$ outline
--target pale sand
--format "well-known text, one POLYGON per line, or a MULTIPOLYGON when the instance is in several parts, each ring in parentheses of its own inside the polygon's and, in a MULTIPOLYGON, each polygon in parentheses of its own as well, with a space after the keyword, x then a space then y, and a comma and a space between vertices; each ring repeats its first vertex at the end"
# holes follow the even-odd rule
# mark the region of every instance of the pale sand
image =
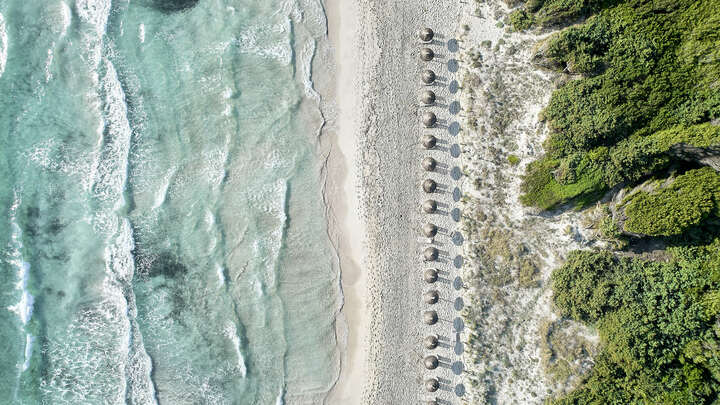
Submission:
MULTIPOLYGON (((446 127, 456 119, 447 108, 458 97, 447 87, 456 77, 448 69, 456 57, 448 48, 459 20, 460 3, 448 0, 419 3, 415 0, 360 0, 355 2, 329 0, 327 6, 331 42, 335 46, 337 69, 336 97, 339 110, 336 134, 328 156, 326 195, 331 208, 331 233, 340 258, 345 304, 342 312, 348 321, 347 346, 339 380, 326 402, 330 404, 417 404, 421 400, 439 397, 447 404, 460 403, 456 390, 462 391, 460 370, 465 332, 455 305, 462 284, 452 260, 462 250, 449 239, 459 224, 451 219, 450 211, 457 206, 451 191, 460 183, 450 177, 450 169, 461 164, 449 151, 456 140, 446 127), (420 236, 420 228, 427 220, 436 223, 442 230, 432 243, 442 252, 442 263, 424 264, 419 254, 431 243, 420 236), (439 103, 432 107, 421 107, 416 99, 423 88, 419 78, 424 68, 432 68, 439 76, 438 84, 431 87, 439 96, 439 103), (420 205, 428 196, 421 191, 420 184, 426 176, 435 179, 442 187, 442 192, 431 195, 441 204, 441 213, 430 215, 421 212, 420 205), (439 34, 430 46, 437 54, 436 60, 428 63, 419 61, 417 31, 424 26, 432 27, 439 34), (441 335, 441 347, 431 352, 441 358, 441 367, 428 372, 422 365, 422 357, 430 353, 422 347, 422 339, 431 333, 441 335), (436 113, 442 125, 425 131, 421 127, 418 116, 429 110, 436 113), (422 272, 427 266, 441 269, 441 281, 430 287, 422 281, 422 272), (422 150, 419 141, 423 133, 434 133, 440 140, 439 147, 431 151, 422 150), (434 173, 423 173, 419 163, 424 156, 433 156, 441 163, 440 169, 434 173), (432 288, 440 290, 441 302, 433 306, 422 303, 422 293, 432 288), (435 395, 424 392, 423 380, 434 376, 441 380, 441 389, 435 395), (440 322, 432 327, 422 324, 422 312, 430 309, 438 310, 440 322)), ((343 334, 341 313, 338 329, 341 343, 343 334)))
POLYGON ((338 320, 339 344, 344 347, 339 380, 329 394, 326 403, 331 404, 360 404, 362 388, 366 373, 366 352, 364 343, 367 339, 368 312, 365 299, 366 287, 366 276, 362 263, 366 253, 362 246, 366 231, 360 216, 360 202, 358 197, 359 183, 355 121, 356 106, 359 101, 354 90, 355 77, 358 72, 356 61, 357 53, 355 37, 357 33, 357 5, 352 2, 337 4, 343 0, 329 0, 326 5, 329 39, 334 52, 335 66, 335 82, 333 88, 337 111, 333 131, 327 166, 328 174, 325 196, 330 209, 330 225, 340 264, 342 289, 344 297, 343 310, 338 320))

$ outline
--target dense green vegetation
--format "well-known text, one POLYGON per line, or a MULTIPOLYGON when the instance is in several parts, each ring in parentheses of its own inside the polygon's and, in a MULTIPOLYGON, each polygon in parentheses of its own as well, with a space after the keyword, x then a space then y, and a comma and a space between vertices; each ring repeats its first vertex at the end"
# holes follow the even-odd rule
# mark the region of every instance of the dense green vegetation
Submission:
POLYGON ((609 251, 575 251, 552 276, 555 304, 562 315, 597 329, 601 344, 592 371, 574 391, 552 402, 558 404, 720 404, 720 175, 709 163, 708 157, 720 163, 720 0, 529 0, 509 17, 514 30, 555 27, 576 22, 543 41, 535 57, 536 64, 573 76, 555 91, 542 115, 550 130, 545 155, 528 166, 522 187, 522 203, 548 210, 567 203, 580 208, 591 205, 610 190, 626 189, 629 193, 613 208, 615 216, 606 216, 599 225, 602 235, 620 241, 614 248, 623 249, 638 243, 637 235, 670 247, 653 255, 664 260, 650 260, 648 256, 628 256, 609 251))
POLYGON ((530 28, 534 24, 544 27, 549 27, 568 23, 618 3, 618 0, 531 0, 526 3, 525 8, 514 11, 510 16, 510 21, 515 30, 522 30, 530 28))
MULTIPOLYGON (((529 166, 523 187, 523 203, 546 209, 571 201, 582 207, 615 186, 632 184, 649 175, 660 173, 679 160, 674 154, 674 147, 682 143, 710 146, 720 145, 720 126, 711 124, 720 117, 720 15, 720 0, 689 1, 628 0, 623 2, 600 2, 573 0, 550 0, 528 3, 524 12, 537 24, 546 25, 552 10, 564 10, 559 14, 578 17, 595 10, 600 10, 580 25, 568 28, 550 37, 543 46, 538 58, 540 64, 580 75, 555 91, 543 115, 552 131, 546 145, 547 156, 529 166)), ((528 20, 517 13, 513 21, 526 25, 528 20)), ((569 18, 563 17, 556 21, 565 21, 569 18)))
POLYGON ((625 213, 627 217, 624 228, 628 231, 651 236, 669 236, 680 235, 711 218, 717 218, 720 214, 720 175, 711 168, 707 167, 695 170, 691 170, 679 176, 671 181, 670 185, 661 187, 653 192, 639 191, 626 198, 626 205, 625 213))
POLYGON ((573 251, 565 265, 553 273, 554 302, 562 314, 597 328, 601 339, 602 352, 596 357, 593 371, 579 388, 567 396, 556 401, 555 404, 709 404, 720 399, 720 324, 716 319, 720 311, 720 238, 706 246, 696 247, 675 247, 668 250, 672 257, 670 262, 655 262, 638 259, 617 258, 610 252, 573 251))

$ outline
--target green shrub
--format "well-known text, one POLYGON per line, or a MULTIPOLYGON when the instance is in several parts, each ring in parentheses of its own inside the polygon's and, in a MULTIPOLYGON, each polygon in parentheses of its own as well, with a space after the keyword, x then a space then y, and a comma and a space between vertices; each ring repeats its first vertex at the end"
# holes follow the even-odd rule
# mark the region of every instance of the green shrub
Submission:
POLYGON ((509 155, 508 155, 507 159, 510 165, 515 166, 519 164, 520 163, 520 159, 518 156, 511 154, 509 155))
POLYGON ((555 173, 560 165, 561 160, 541 159, 529 164, 521 186, 522 195, 519 200, 525 205, 536 206, 544 210, 550 209, 560 204, 573 201, 576 208, 584 208, 599 198, 607 191, 607 187, 603 179, 601 171, 596 169, 588 159, 583 159, 574 170, 575 182, 565 185, 558 182, 555 177, 555 173))
POLYGON ((562 314, 597 328, 600 336, 601 351, 590 374, 576 390, 551 403, 558 404, 709 404, 720 394, 720 327, 708 313, 716 314, 720 307, 717 293, 720 283, 714 272, 720 272, 720 239, 707 246, 688 248, 678 247, 669 249, 671 260, 666 263, 627 258, 618 258, 608 252, 575 251, 570 254, 566 263, 552 274, 554 302, 562 314))
POLYGON ((698 225, 711 215, 717 216, 720 212, 720 175, 711 168, 707 167, 696 170, 691 170, 677 177, 669 186, 661 188, 651 193, 641 191, 629 196, 625 203, 625 213, 627 217, 624 228, 631 232, 653 236, 666 236, 681 235, 689 228, 698 225))
MULTIPOLYGON (((545 145, 547 153, 545 167, 550 161, 563 175, 566 161, 578 154, 585 155, 602 150, 604 154, 601 159, 590 158, 584 168, 575 171, 576 183, 584 182, 589 189, 581 190, 581 184, 570 184, 573 177, 561 178, 562 186, 573 189, 577 196, 592 195, 599 185, 586 181, 597 172, 603 172, 603 189, 610 189, 621 183, 632 184, 649 175, 657 176, 679 157, 670 152, 675 144, 684 143, 705 147, 720 145, 720 127, 708 122, 720 118, 720 12, 720 0, 699 0, 656 1, 638 0, 611 1, 573 0, 548 0, 533 3, 533 8, 527 7, 531 17, 542 26, 542 15, 562 19, 572 15, 586 15, 597 12, 582 24, 565 29, 547 38, 542 57, 550 61, 545 65, 581 74, 582 78, 570 81, 555 91, 542 114, 550 129, 550 135, 545 145)), ((551 207, 566 202, 567 192, 555 192, 555 202, 547 194, 529 195, 524 198, 528 205, 551 207)), ((556 184, 535 184, 526 188, 533 190, 558 188, 556 184)), ((538 181, 537 174, 530 173, 530 164, 526 181, 538 181)), ((544 176, 545 181, 549 183, 559 178, 544 176)))
POLYGON ((523 31, 529 29, 533 24, 533 19, 532 15, 527 13, 524 9, 519 9, 510 13, 509 17, 510 23, 514 31, 523 31))
MULTIPOLYGON (((595 357, 593 369, 575 390, 551 403, 563 404, 711 404, 720 399, 720 239, 703 246, 720 233, 713 223, 720 214, 720 175, 708 167, 698 169, 697 158, 683 153, 694 147, 709 153, 720 152, 720 126, 711 124, 720 118, 720 0, 531 0, 513 17, 520 25, 528 20, 543 28, 588 19, 548 37, 537 57, 540 63, 577 76, 555 91, 541 115, 550 130, 543 157, 527 166, 521 189, 521 203, 547 209, 571 202, 578 208, 594 202, 610 189, 633 186, 651 177, 663 185, 654 191, 640 190, 624 200, 625 230, 664 238, 665 243, 676 244, 666 250, 668 262, 616 256, 609 252, 572 252, 564 265, 552 273, 553 301, 562 315, 598 328, 602 351, 595 357), (671 169, 686 172, 666 182, 671 169)), ((609 216, 599 224, 600 234, 611 239, 621 232, 609 216)))

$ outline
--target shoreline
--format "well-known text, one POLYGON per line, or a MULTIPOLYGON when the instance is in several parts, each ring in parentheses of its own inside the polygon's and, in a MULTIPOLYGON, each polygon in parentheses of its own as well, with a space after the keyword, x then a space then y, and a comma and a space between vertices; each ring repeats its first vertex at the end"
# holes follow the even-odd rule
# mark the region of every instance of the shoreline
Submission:
POLYGON ((355 44, 357 33, 357 7, 353 4, 338 4, 336 0, 325 2, 325 10, 328 27, 328 38, 335 70, 331 83, 326 90, 335 102, 334 124, 328 130, 328 148, 326 164, 326 183, 323 193, 328 212, 328 231, 338 259, 343 303, 336 320, 336 327, 340 352, 340 368, 338 378, 325 399, 324 403, 361 404, 362 389, 366 380, 367 354, 366 350, 368 314, 366 299, 366 276, 364 270, 366 228, 361 218, 360 189, 358 172, 359 166, 357 153, 356 122, 353 113, 358 102, 354 77, 358 73, 353 64, 359 51, 355 44))

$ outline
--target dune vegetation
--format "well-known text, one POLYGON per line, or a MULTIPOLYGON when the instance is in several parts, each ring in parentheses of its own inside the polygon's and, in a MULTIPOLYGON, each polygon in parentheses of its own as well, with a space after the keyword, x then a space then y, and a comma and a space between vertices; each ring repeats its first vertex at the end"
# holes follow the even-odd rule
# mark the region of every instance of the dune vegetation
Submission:
POLYGON ((610 250, 574 251, 564 265, 552 272, 554 303, 561 314, 598 330, 601 344, 593 369, 575 390, 553 402, 559 404, 720 404, 720 165, 720 0, 530 0, 511 14, 510 21, 514 31, 560 29, 540 44, 533 60, 538 66, 562 72, 564 78, 541 115, 550 130, 543 156, 529 165, 523 180, 521 203, 544 210, 581 209, 602 202, 610 214, 604 224, 626 242, 610 250), (643 253, 643 246, 661 246, 661 252, 643 253))

